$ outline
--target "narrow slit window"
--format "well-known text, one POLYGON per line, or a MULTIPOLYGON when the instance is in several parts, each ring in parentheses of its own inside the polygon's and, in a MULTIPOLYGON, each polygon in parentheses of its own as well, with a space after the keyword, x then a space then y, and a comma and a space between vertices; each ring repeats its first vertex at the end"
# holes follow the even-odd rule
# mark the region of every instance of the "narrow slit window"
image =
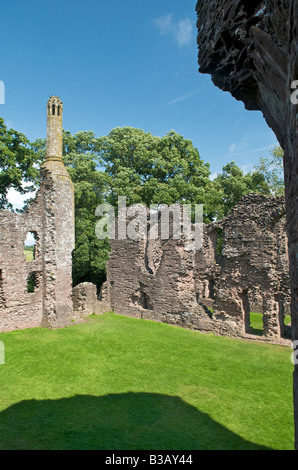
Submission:
POLYGON ((28 276, 27 283, 27 293, 34 293, 35 291, 38 287, 38 282, 36 273, 32 273, 28 276))
POLYGON ((285 308, 285 304, 283 299, 278 299, 278 307, 279 317, 280 331, 281 337, 287 339, 291 339, 292 337, 291 316, 290 310, 285 308))
POLYGON ((5 306, 4 290, 3 285, 3 272, 0 268, 0 308, 5 306))
POLYGON ((216 254, 217 262, 219 262, 221 260, 223 252, 223 245, 224 241, 223 236, 223 230, 219 228, 220 229, 216 229, 217 240, 216 241, 216 254))
POLYGON ((209 279, 208 283, 209 293, 209 298, 213 300, 215 299, 215 295, 214 290, 215 284, 213 279, 209 279))
POLYGON ((26 258, 26 262, 30 262, 36 259, 37 254, 36 245, 37 240, 37 236, 36 232, 28 232, 24 244, 24 254, 26 258))

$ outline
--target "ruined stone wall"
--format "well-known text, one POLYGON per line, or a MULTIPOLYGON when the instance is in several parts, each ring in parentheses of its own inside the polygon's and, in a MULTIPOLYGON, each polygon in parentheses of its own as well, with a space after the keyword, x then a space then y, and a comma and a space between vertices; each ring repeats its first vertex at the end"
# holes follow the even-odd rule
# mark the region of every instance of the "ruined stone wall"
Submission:
POLYGON ((0 212, 0 274, 1 278, 0 303, 0 331, 6 331, 21 328, 38 326, 42 323, 43 301, 43 265, 41 255, 42 218, 39 203, 32 204, 30 212, 22 215, 4 211, 0 212), (27 264, 24 253, 24 243, 29 231, 36 233, 36 259, 30 263, 27 264), (29 275, 34 275, 36 280, 36 289, 34 293, 27 293, 27 286, 29 275))
POLYGON ((194 258, 193 253, 185 250, 185 240, 164 240, 160 237, 154 240, 149 237, 137 240, 129 239, 119 241, 116 232, 116 239, 110 241, 111 251, 107 266, 107 281, 104 287, 108 292, 109 301, 112 309, 117 313, 135 317, 167 322, 183 326, 188 323, 188 319, 196 305, 194 281, 194 258))
POLYGON ((55 150, 56 156, 48 155, 41 169, 41 181, 40 188, 35 199, 25 213, 18 214, 7 211, 0 211, 0 331, 5 331, 28 327, 45 326, 57 327, 69 324, 73 315, 72 298, 72 252, 74 248, 74 192, 72 183, 62 160, 62 149, 58 150, 62 144, 62 104, 57 97, 52 97, 47 104, 48 118, 48 147, 55 150), (35 259, 30 262, 26 262, 24 252, 24 245, 28 231, 32 232, 36 238, 35 259), (34 292, 28 292, 27 286, 30 275, 34 286, 34 292), (57 106, 58 101, 61 107, 57 115, 57 106))
MULTIPOLYGON (((242 0, 236 2, 232 0, 198 0, 196 8, 198 17, 198 39, 200 72, 211 74, 214 83, 224 91, 228 91, 238 100, 243 101, 247 110, 260 110, 275 134, 285 152, 284 161, 286 196, 287 222, 292 300, 291 305, 293 340, 298 340, 298 170, 298 116, 297 93, 293 95, 298 79, 298 0, 242 0)), ((296 363, 294 375, 294 398, 295 404, 296 446, 298 450, 298 365, 296 363)))
POLYGON ((279 341, 285 336, 284 315, 289 312, 290 296, 288 265, 287 238, 285 231, 285 207, 283 198, 276 199, 260 195, 252 194, 244 197, 227 218, 219 222, 203 226, 203 247, 198 250, 186 250, 186 240, 143 239, 135 240, 111 240, 111 252, 107 267, 107 281, 104 287, 109 293, 111 308, 117 313, 145 319, 151 319, 207 332, 211 331, 223 335, 239 337, 251 337, 249 313, 254 309, 263 314, 264 326, 263 341, 279 341), (222 233, 223 246, 220 253, 218 241, 222 233))
POLYGON ((99 299, 97 293, 97 287, 93 284, 89 282, 84 282, 75 286, 72 290, 72 301, 73 303, 74 315, 83 318, 89 315, 94 314, 98 314, 108 312, 110 308, 109 302, 105 299, 99 299))
POLYGON ((59 327, 69 323, 73 313, 72 298, 72 252, 74 248, 74 188, 63 162, 55 161, 46 161, 42 166, 43 185, 42 183, 43 204, 42 211, 43 229, 42 233, 44 250, 43 257, 44 295, 43 314, 43 326, 59 327))
POLYGON ((23 328, 41 326, 62 326, 70 322, 73 312, 71 299, 72 283, 72 252, 74 244, 73 221, 74 213, 72 188, 63 179, 56 181, 54 174, 46 174, 35 199, 25 213, 19 214, 6 211, 0 211, 0 273, 1 277, 0 304, 0 331, 5 331, 23 328), (34 260, 27 263, 24 253, 24 243, 29 232, 34 233, 36 242, 34 260), (27 293, 28 278, 33 274, 35 287, 34 292, 27 293))
POLYGON ((214 305, 214 318, 223 321, 227 318, 232 319, 237 325, 237 329, 250 333, 250 312, 262 312, 263 316, 264 337, 268 339, 277 339, 285 335, 284 316, 290 309, 290 286, 287 241, 285 226, 285 208, 283 198, 274 199, 254 194, 242 198, 240 202, 222 222, 215 224, 217 228, 222 229, 223 243, 221 257, 219 261, 221 270, 216 285, 216 301, 214 305))

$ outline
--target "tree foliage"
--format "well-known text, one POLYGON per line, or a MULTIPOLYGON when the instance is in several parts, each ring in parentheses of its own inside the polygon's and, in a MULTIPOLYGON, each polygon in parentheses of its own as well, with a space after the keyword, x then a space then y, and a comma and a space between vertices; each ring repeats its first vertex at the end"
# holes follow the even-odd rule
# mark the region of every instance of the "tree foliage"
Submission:
MULTIPOLYGON (((97 220, 95 216, 96 207, 105 201, 105 195, 108 190, 107 185, 107 177, 104 171, 98 168, 98 162, 100 158, 97 150, 100 139, 96 139, 92 131, 79 132, 73 135, 68 131, 63 130, 63 159, 74 185, 75 199, 75 248, 73 254, 73 283, 76 285, 81 282, 88 281, 100 286, 105 279, 105 266, 110 248, 108 242, 104 240, 98 240, 95 235, 95 226, 97 220)), ((46 139, 39 139, 32 144, 32 148, 38 154, 40 159, 44 159, 46 150, 46 139)))
POLYGON ((0 118, 0 209, 11 209, 12 207, 8 201, 7 196, 9 189, 13 188, 23 194, 27 193, 33 190, 34 186, 38 179, 38 168, 39 160, 38 156, 30 146, 29 140, 21 133, 12 129, 8 130, 4 123, 4 119, 0 118))
MULTIPOLYGON (((252 192, 278 195, 279 191, 278 181, 272 167, 282 160, 277 148, 269 161, 261 160, 259 167, 245 175, 235 162, 228 163, 212 182, 210 178, 209 164, 202 160, 198 151, 189 140, 174 131, 169 132, 163 137, 154 136, 148 132, 130 127, 114 128, 107 136, 98 137, 91 131, 79 132, 73 135, 68 131, 63 131, 63 158, 75 188, 75 249, 73 255, 73 279, 74 285, 84 281, 91 281, 99 287, 105 278, 105 268, 110 248, 107 240, 97 240, 95 233, 95 227, 98 220, 95 214, 98 204, 109 203, 117 210, 118 196, 126 196, 127 205, 142 203, 148 206, 152 204, 204 204, 204 222, 207 223, 224 217, 243 195, 252 192)), ((12 130, 8 131, 4 125, 4 121, 0 119, 0 208, 8 207, 7 192, 11 186, 22 192, 30 189, 24 190, 22 185, 24 181, 38 184, 38 164, 44 160, 46 151, 46 139, 37 139, 32 145, 24 135, 12 130)))
POLYGON ((259 165, 255 166, 255 169, 264 175, 265 180, 268 185, 270 189, 270 193, 275 197, 284 195, 285 193, 284 175, 283 166, 283 162, 284 152, 282 148, 276 145, 270 153, 271 154, 269 158, 260 158, 259 165))
MULTIPOLYGON (((73 280, 75 285, 84 281, 88 281, 100 286, 105 279, 105 268, 110 247, 108 241, 104 240, 98 240, 95 235, 95 227, 97 220, 95 216, 96 207, 100 204, 104 202, 104 196, 106 192, 106 177, 105 173, 97 169, 93 154, 81 148, 82 153, 78 153, 72 152, 64 156, 64 160, 71 178, 74 183, 75 193, 75 249, 73 255, 73 280)), ((77 146, 83 145, 83 141, 76 135, 77 146)), ((87 136, 81 134, 82 139, 87 136)))
POLYGON ((221 173, 215 178, 214 182, 223 193, 223 198, 221 206, 218 211, 220 217, 227 215, 233 206, 240 200, 243 195, 250 193, 255 193, 270 194, 270 189, 263 174, 259 171, 254 171, 246 174, 237 166, 235 162, 231 162, 224 166, 221 173))
POLYGON ((169 132, 163 137, 156 137, 139 129, 125 127, 113 129, 108 136, 102 138, 100 154, 107 173, 110 177, 111 191, 108 198, 110 203, 116 205, 118 195, 126 195, 128 204, 141 203, 146 205, 163 203, 167 204, 192 202, 196 203, 203 202, 205 194, 209 184, 209 164, 205 164, 200 157, 198 150, 194 148, 192 142, 173 131, 169 132))

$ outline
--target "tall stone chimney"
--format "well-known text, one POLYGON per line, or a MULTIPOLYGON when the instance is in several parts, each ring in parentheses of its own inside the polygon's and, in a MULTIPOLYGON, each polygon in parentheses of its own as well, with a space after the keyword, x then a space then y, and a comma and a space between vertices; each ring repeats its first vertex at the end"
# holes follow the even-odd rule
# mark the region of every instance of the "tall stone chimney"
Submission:
POLYGON ((75 241, 74 234, 74 187, 62 159, 62 131, 63 103, 58 96, 51 96, 47 103, 47 141, 46 158, 41 168, 41 188, 43 200, 43 290, 43 326, 58 327, 69 324, 73 314, 72 297, 72 253, 75 241))
POLYGON ((62 122, 63 114, 63 103, 60 98, 55 96, 51 96, 47 104, 47 143, 46 156, 47 160, 62 160, 62 132, 63 126, 62 122))

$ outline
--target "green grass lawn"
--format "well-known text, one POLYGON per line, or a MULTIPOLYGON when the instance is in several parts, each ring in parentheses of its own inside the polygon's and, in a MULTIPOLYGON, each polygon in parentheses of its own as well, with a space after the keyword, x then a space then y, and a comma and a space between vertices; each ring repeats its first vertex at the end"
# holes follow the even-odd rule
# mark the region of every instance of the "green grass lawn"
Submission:
MULTIPOLYGON (((263 331, 263 314, 261 313, 251 312, 250 315, 250 323, 254 334, 261 336, 263 331)), ((286 315, 284 321, 285 325, 289 325, 291 322, 291 317, 288 315, 286 315)))
POLYGON ((223 449, 294 449, 291 348, 244 341, 191 331, 164 324, 124 317, 110 313, 89 317, 85 323, 57 330, 37 328, 0 334, 0 339, 5 344, 5 364, 0 366, 0 449, 96 449, 119 450, 129 449, 168 450, 223 449))
POLYGON ((27 263, 28 262, 31 262, 33 260, 34 256, 33 257, 34 246, 25 246, 24 250, 24 254, 26 258, 27 263))

